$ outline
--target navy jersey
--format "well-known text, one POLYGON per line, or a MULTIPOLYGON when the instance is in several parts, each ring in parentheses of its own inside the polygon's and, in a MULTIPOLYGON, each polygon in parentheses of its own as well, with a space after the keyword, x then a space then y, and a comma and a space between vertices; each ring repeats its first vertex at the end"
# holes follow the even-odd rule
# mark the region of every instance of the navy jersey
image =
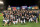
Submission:
POLYGON ((26 13, 22 13, 22 16, 26 15, 24 14, 26 13))
POLYGON ((28 15, 29 15, 29 13, 25 13, 28 15))
POLYGON ((24 18, 27 18, 27 16, 24 16, 24 18))
POLYGON ((32 15, 32 13, 29 13, 29 15, 32 15))
POLYGON ((33 20, 36 20, 36 15, 34 18, 32 17, 33 20))
POLYGON ((22 21, 24 21, 24 17, 22 17, 22 21))
POLYGON ((20 20, 22 20, 22 16, 20 16, 20 20))

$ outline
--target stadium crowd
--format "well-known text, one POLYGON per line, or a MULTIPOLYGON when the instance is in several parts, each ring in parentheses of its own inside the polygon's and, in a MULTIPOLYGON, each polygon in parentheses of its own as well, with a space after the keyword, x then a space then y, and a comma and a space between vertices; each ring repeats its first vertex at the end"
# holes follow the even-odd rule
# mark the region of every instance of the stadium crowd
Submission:
POLYGON ((14 10, 16 11, 12 10, 11 11, 7 10, 4 10, 3 13, 3 23, 5 23, 4 26, 7 24, 10 25, 11 23, 15 24, 19 23, 23 24, 21 23, 32 22, 33 21, 37 23, 38 22, 37 19, 37 17, 39 21, 39 14, 37 10, 36 12, 32 10, 28 10, 24 9, 25 10, 22 9, 20 10, 14 10))

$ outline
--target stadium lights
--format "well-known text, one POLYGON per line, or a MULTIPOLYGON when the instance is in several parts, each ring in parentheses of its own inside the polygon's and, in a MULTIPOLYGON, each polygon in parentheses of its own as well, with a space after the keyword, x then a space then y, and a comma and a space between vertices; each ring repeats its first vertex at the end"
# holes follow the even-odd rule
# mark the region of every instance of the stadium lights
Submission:
POLYGON ((3 1, 0 1, 0 4, 3 4, 3 1))

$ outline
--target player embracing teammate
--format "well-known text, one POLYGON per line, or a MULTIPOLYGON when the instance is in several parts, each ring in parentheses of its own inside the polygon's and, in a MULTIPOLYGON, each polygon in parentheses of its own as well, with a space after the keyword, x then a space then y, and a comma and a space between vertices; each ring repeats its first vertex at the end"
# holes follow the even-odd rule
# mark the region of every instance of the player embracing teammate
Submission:
POLYGON ((37 23, 38 21, 37 22, 38 14, 38 13, 34 11, 30 10, 32 11, 24 9, 23 11, 22 9, 20 10, 11 11, 7 10, 3 11, 3 23, 6 23, 2 25, 5 26, 6 24, 10 25, 11 23, 15 24, 20 23, 22 24, 28 22, 32 22, 33 21, 37 23), (36 13, 37 13, 37 14, 36 15, 36 13))

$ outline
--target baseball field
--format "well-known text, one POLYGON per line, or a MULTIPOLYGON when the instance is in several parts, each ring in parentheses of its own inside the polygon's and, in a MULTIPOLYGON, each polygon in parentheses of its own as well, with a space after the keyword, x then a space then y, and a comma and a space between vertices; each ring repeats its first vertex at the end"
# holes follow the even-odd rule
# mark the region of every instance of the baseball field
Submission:
POLYGON ((31 23, 27 22, 24 24, 19 23, 15 25, 14 24, 10 24, 12 25, 8 26, 8 23, 6 26, 2 26, 3 24, 3 17, 1 12, 0 15, 0 27, 35 27, 40 27, 40 15, 39 18, 39 22, 38 23, 32 22, 33 23, 29 22, 31 23))

